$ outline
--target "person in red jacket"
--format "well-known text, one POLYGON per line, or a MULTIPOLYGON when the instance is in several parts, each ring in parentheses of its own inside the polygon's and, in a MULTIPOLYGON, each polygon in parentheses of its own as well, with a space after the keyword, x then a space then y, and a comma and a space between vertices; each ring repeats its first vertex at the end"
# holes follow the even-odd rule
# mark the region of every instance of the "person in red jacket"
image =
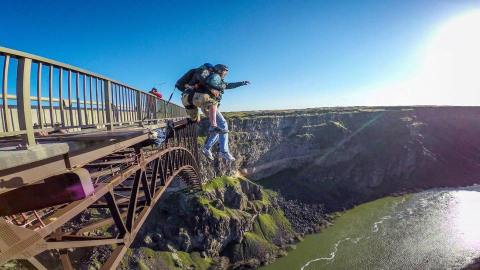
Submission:
MULTIPOLYGON (((156 100, 150 96, 148 96, 147 99, 147 105, 148 103, 147 110, 147 114, 145 118, 143 119, 147 118, 152 119, 156 117, 155 106, 156 100)), ((153 95, 159 100, 163 99, 163 95, 154 87, 148 92, 153 95)))
POLYGON ((152 88, 149 93, 153 94, 154 95, 159 99, 162 99, 163 97, 163 95, 159 92, 158 91, 156 88, 152 88))

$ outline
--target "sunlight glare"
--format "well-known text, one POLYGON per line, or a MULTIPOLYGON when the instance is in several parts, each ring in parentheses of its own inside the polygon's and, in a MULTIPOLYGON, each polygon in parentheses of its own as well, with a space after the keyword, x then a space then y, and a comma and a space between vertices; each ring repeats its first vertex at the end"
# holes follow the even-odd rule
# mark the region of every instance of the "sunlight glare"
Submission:
POLYGON ((421 58, 417 70, 413 72, 413 76, 399 83, 385 86, 373 91, 375 103, 385 105, 480 105, 480 10, 475 10, 454 18, 441 25, 426 42, 426 46, 422 49, 421 58))
POLYGON ((480 102, 480 11, 475 11, 454 19, 450 21, 440 28, 427 48, 427 51, 423 68, 418 79, 420 89, 417 90, 427 93, 427 98, 435 98, 440 95, 439 101, 448 102, 463 103, 480 102))
POLYGON ((458 236, 465 247, 477 250, 480 246, 480 218, 478 215, 478 209, 480 209, 480 193, 475 191, 459 191, 455 193, 454 201, 452 201, 453 205, 452 210, 453 218, 452 229, 458 236))

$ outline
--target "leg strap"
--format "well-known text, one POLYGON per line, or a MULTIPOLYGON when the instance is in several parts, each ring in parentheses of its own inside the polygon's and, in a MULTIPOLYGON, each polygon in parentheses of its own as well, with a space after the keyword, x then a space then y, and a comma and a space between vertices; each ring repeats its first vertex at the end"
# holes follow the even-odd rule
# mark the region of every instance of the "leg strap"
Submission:
POLYGON ((188 103, 191 105, 193 105, 193 98, 195 93, 194 91, 190 91, 188 94, 188 103))
POLYGON ((189 105, 184 105, 185 109, 189 110, 196 109, 197 107, 193 105, 194 90, 193 92, 190 88, 183 93, 183 96, 187 95, 187 101, 189 105))

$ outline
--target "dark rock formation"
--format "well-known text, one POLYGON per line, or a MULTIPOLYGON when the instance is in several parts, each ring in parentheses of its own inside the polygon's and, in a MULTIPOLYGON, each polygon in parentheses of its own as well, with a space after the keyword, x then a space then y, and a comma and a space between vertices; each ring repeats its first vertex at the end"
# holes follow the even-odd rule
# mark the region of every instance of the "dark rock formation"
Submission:
MULTIPOLYGON (((227 177, 220 177, 212 180, 205 184, 202 192, 191 193, 186 191, 171 192, 164 196, 150 215, 148 220, 139 233, 131 249, 130 253, 122 263, 122 269, 133 269, 138 268, 142 265, 154 265, 152 261, 146 254, 151 252, 151 257, 155 258, 162 257, 166 266, 175 269, 225 269, 229 267, 235 269, 251 269, 270 262, 276 258, 286 253, 286 248, 298 238, 289 220, 285 216, 281 206, 286 206, 288 212, 302 207, 295 207, 293 202, 287 202, 273 192, 264 190, 258 185, 243 178, 227 177)), ((311 231, 323 221, 319 219, 312 219, 294 223, 296 227, 303 225, 309 227, 311 231)), ((317 212, 320 218, 323 213, 317 212)))
POLYGON ((475 259, 474 259, 472 263, 461 269, 464 270, 479 270, 480 268, 480 257, 475 259))
POLYGON ((204 166, 204 171, 207 178, 216 174, 230 174, 238 170, 243 174, 269 188, 280 191, 287 199, 296 199, 304 202, 325 204, 329 211, 348 208, 356 204, 394 193, 419 190, 435 187, 471 185, 479 182, 480 168, 480 107, 388 107, 386 108, 342 108, 234 113, 227 114, 232 132, 230 134, 232 151, 238 159, 232 167, 221 163, 204 166))
POLYGON ((277 202, 283 211, 286 217, 292 225, 293 229, 297 232, 302 234, 306 234, 320 231, 321 228, 326 226, 330 223, 325 219, 325 213, 324 206, 320 204, 309 204, 305 203, 295 200, 287 200, 281 196, 277 196, 277 202))

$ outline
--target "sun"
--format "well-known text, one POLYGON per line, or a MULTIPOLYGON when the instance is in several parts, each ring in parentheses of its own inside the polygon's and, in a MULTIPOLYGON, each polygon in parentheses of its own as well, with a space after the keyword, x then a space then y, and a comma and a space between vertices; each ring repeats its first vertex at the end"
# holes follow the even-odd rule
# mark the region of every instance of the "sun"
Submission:
POLYGON ((452 19, 439 28, 428 43, 425 50, 425 57, 420 70, 415 79, 413 87, 421 94, 419 98, 440 102, 449 105, 476 105, 480 104, 480 10, 476 10, 452 19))
POLYGON ((432 32, 418 53, 417 66, 412 68, 411 76, 401 81, 383 86, 373 91, 377 103, 384 105, 480 105, 480 8, 449 19, 432 32))

